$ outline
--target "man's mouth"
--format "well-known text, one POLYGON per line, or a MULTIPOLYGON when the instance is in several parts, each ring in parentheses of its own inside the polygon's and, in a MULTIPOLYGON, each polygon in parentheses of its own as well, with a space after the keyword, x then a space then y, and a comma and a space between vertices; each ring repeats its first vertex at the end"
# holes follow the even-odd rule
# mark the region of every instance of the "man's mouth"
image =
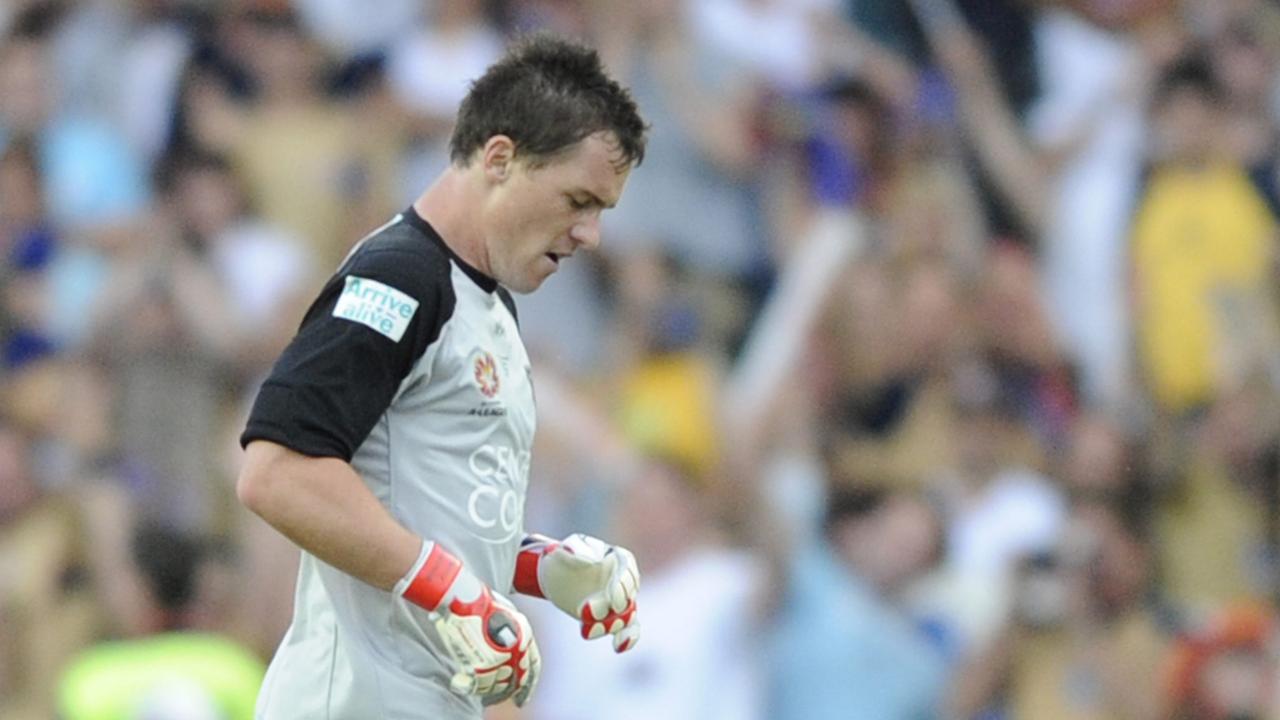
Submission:
POLYGON ((562 258, 567 257, 567 255, 560 255, 553 252, 549 252, 545 254, 552 262, 558 266, 562 258))

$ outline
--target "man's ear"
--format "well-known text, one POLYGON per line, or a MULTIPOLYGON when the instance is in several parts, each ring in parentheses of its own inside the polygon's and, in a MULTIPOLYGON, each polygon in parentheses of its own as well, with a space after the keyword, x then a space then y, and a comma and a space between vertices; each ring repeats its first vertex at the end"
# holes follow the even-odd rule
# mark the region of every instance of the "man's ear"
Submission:
POLYGON ((496 183, 500 183, 506 180, 511 174, 515 160, 515 143, 509 136, 499 134, 490 137, 483 147, 481 161, 485 177, 496 183))

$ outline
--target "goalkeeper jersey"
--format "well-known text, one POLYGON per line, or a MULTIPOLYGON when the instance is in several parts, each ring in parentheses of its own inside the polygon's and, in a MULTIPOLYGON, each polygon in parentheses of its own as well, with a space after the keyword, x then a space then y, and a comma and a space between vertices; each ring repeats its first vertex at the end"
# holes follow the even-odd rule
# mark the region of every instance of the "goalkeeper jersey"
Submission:
MULTIPOLYGON (((360 242, 324 287, 258 393, 241 443, 263 438, 310 456, 336 457, 350 462, 391 515, 408 529, 445 547, 494 590, 509 593, 520 539, 535 418, 529 359, 519 336, 513 301, 504 289, 457 257, 412 207, 360 242)), ((275 720, 294 718, 480 718, 480 701, 449 693, 447 656, 423 610, 342 572, 303 551, 292 623, 271 663, 258 703, 258 716, 275 720)))

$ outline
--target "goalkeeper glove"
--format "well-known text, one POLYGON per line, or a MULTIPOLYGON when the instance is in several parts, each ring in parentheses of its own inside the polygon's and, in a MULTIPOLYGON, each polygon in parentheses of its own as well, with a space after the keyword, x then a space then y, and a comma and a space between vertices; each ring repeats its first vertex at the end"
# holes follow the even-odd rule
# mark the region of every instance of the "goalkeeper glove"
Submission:
POLYGON ((515 589, 520 593, 548 599, 557 607, 580 622, 582 638, 593 639, 608 634, 612 636, 615 652, 622 653, 633 647, 638 640, 640 627, 636 617, 636 596, 639 586, 639 569, 633 554, 624 548, 608 544, 594 537, 576 533, 560 542, 538 535, 529 535, 523 540, 517 562, 515 589))
POLYGON ((537 682, 541 663, 539 651, 529 621, 507 598, 492 590, 462 565, 457 558, 435 543, 425 540, 418 560, 392 592, 426 609, 457 669, 451 680, 450 689, 457 694, 479 696, 485 705, 496 704, 514 695, 517 706, 525 705, 537 682))

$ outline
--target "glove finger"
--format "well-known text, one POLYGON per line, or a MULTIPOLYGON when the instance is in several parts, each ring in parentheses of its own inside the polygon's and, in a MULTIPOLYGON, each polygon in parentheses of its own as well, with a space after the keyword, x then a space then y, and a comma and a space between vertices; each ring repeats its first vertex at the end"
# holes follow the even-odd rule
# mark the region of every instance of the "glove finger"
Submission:
POLYGON ((609 594, 611 609, 616 613, 622 613, 634 599, 638 590, 638 578, 627 562, 619 562, 607 590, 609 594))
POLYGON ((589 596, 584 603, 583 611, 581 619, 586 623, 598 623, 608 616, 612 604, 608 594, 603 592, 599 592, 589 596))
POLYGON ((463 670, 460 670, 452 676, 450 683, 450 688, 453 693, 460 695, 470 695, 475 687, 476 679, 473 674, 463 670))
POLYGON ((466 641, 464 634, 465 630, 455 621, 445 618, 440 618, 435 623, 438 634, 444 642, 445 648, 453 662, 463 667, 474 667, 479 660, 472 645, 466 641))
POLYGON ((624 564, 625 570, 622 577, 622 582, 627 586, 629 594, 634 595, 640 590, 640 575, 638 566, 633 558, 628 562, 624 564))
POLYGON ((618 558, 613 573, 610 578, 610 585, 608 589, 610 593, 611 606, 614 612, 623 612, 638 592, 639 582, 638 569, 633 556, 629 551, 623 548, 615 548, 615 553, 618 558))
POLYGON ((522 707, 528 700, 537 681, 540 670, 540 654, 536 642, 530 642, 520 664, 522 674, 518 675, 514 696, 514 701, 518 707, 522 707))
POLYGON ((602 589, 587 597, 584 604, 590 607, 592 618, 601 619, 605 617, 614 603, 613 590, 614 578, 619 566, 618 557, 615 553, 609 552, 601 562, 599 568, 600 578, 606 579, 602 589))
POLYGON ((616 547, 615 551, 619 558, 618 567, 619 571, 619 575, 624 577, 625 581, 629 583, 632 591, 638 591, 640 575, 638 565, 633 553, 624 548, 616 547))
POLYGON ((584 620, 582 624, 582 638, 588 640, 593 640, 607 634, 607 629, 603 622, 592 619, 590 620, 584 620))
POLYGON ((613 645, 615 652, 620 654, 628 651, 635 647, 638 642, 640 633, 640 624, 633 619, 627 626, 613 636, 613 645))
POLYGON ((528 701, 532 695, 540 676, 541 664, 540 656, 536 653, 536 645, 531 652, 528 674, 523 684, 517 692, 515 696, 514 701, 517 707, 523 707, 528 701))
POLYGON ((624 611, 629 604, 631 599, 624 583, 620 581, 611 583, 607 589, 610 607, 613 612, 618 613, 624 611))
POLYGON ((620 631, 635 624, 638 620, 637 604, 633 600, 625 611, 618 616, 623 622, 621 627, 615 628, 615 633, 620 631))
POLYGON ((629 569, 625 569, 614 578, 612 582, 621 588, 623 594, 628 600, 635 597, 639 589, 638 577, 629 569))

